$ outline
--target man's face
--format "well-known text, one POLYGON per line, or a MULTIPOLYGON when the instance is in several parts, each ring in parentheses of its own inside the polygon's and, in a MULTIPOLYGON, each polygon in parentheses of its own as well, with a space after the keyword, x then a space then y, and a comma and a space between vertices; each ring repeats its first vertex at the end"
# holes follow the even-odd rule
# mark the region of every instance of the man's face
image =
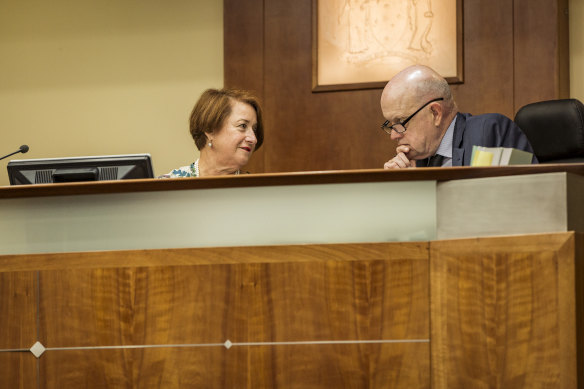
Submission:
POLYGON ((434 124, 434 115, 431 108, 435 103, 429 104, 416 113, 403 127, 400 124, 427 102, 425 101, 410 103, 406 103, 403 98, 399 101, 396 99, 387 98, 382 101, 382 109, 384 117, 389 121, 389 125, 393 125, 399 131, 406 131, 399 134, 396 130, 391 130, 391 139, 396 140, 399 146, 406 146, 410 149, 405 155, 411 160, 417 160, 426 158, 433 155, 439 144, 440 138, 440 131, 434 124))

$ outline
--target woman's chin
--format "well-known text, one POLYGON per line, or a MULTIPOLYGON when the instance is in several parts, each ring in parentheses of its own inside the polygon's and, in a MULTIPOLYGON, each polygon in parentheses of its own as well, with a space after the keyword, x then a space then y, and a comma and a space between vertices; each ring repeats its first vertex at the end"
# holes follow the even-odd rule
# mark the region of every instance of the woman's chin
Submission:
POLYGON ((251 157, 251 153, 248 155, 244 156, 240 156, 240 158, 238 158, 237 163, 239 166, 239 168, 241 168, 246 165, 249 161, 251 157))

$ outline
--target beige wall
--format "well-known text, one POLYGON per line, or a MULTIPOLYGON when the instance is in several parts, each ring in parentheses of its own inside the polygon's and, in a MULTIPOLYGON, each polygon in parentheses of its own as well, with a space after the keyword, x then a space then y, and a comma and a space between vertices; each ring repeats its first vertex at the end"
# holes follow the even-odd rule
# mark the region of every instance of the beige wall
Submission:
MULTIPOLYGON (((169 2, 158 0, 91 1, 73 2, 62 0, 50 1, 31 0, 24 2, 2 2, 0 8, 0 155, 6 154, 27 143, 31 152, 0 161, 0 185, 7 185, 6 162, 12 158, 35 158, 136 153, 149 152, 153 157, 155 174, 160 174, 194 160, 198 154, 188 133, 187 115, 201 92, 208 87, 221 87, 223 83, 223 31, 222 0, 176 0, 169 2)), ((570 0, 570 58, 571 96, 584 101, 584 3, 580 0, 570 0)))
POLYGON ((198 153, 188 132, 188 116, 195 101, 205 88, 223 86, 223 6, 221 0, 139 0, 107 1, 91 0, 76 2, 64 0, 46 1, 3 1, 0 6, 0 156, 17 149, 22 143, 30 146, 30 152, 0 161, 0 185, 8 185, 6 166, 9 159, 140 153, 151 153, 156 175, 193 161, 198 153))

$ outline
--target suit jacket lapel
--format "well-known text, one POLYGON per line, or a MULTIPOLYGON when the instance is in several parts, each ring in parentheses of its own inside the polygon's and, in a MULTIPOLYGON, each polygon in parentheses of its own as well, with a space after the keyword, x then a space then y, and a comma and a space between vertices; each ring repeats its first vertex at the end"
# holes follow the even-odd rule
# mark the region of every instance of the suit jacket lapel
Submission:
POLYGON ((466 117, 460 113, 457 113, 455 125, 454 130, 452 148, 452 166, 462 166, 464 159, 464 148, 461 147, 462 143, 463 136, 466 124, 466 117))

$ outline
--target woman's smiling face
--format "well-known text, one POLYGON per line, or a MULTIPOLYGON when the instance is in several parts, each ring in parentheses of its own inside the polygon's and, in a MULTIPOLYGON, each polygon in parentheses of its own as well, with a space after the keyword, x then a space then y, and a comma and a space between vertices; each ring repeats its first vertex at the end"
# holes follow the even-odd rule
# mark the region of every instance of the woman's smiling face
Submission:
POLYGON ((233 101, 231 113, 224 122, 221 128, 213 133, 208 135, 212 143, 212 148, 221 164, 225 166, 233 166, 240 169, 248 163, 250 157, 255 149, 257 142, 255 132, 257 128, 257 119, 255 110, 251 105, 238 101, 233 101))

